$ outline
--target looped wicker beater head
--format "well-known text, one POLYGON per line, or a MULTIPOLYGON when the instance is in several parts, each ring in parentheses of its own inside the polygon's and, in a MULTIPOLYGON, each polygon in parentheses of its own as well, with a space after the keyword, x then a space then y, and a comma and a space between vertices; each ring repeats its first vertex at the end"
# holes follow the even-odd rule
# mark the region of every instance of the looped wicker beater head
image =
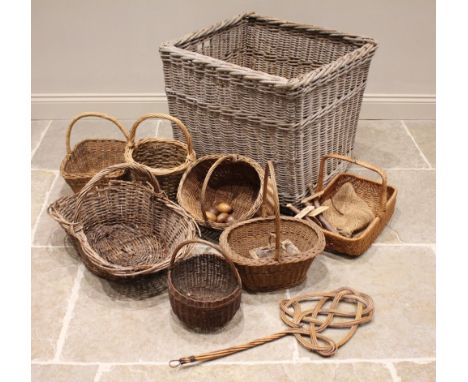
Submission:
POLYGON ((283 337, 290 334, 294 335, 296 339, 303 347, 320 355, 326 357, 334 355, 338 349, 349 341, 355 333, 360 325, 370 322, 373 318, 374 310, 374 304, 372 298, 368 295, 346 287, 342 287, 334 291, 309 293, 280 301, 280 315, 282 320, 289 328, 268 336, 262 337, 244 344, 235 346, 225 349, 195 356, 186 357, 170 361, 169 366, 175 367, 194 362, 203 362, 220 358, 261 345, 283 337), (349 329, 346 335, 337 342, 323 333, 327 328, 344 329, 349 329), (341 311, 339 305, 342 301, 356 306, 355 311, 341 311), (304 308, 301 304, 315 301, 315 306, 304 308), (340 320, 334 320, 336 316, 340 320))

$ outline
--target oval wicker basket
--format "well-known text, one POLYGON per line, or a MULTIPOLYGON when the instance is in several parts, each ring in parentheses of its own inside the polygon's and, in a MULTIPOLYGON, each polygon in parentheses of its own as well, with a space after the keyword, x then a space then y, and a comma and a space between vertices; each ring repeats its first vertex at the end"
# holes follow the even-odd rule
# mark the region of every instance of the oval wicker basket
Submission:
POLYGON ((124 280, 156 273, 167 268, 170 261, 169 254, 173 252, 180 242, 196 237, 197 229, 195 222, 176 204, 168 200, 166 196, 160 192, 156 178, 142 166, 130 164, 119 164, 107 168, 98 173, 78 194, 61 198, 49 206, 48 212, 65 230, 78 250, 83 261, 90 271, 103 278, 114 280, 124 280), (129 170, 147 179, 148 183, 119 180, 113 181, 104 186, 97 187, 101 180, 113 172, 129 170))
MULTIPOLYGON (((244 288, 250 291, 258 291, 263 292, 292 287, 302 283, 305 279, 309 268, 316 256, 322 252, 325 246, 324 234, 316 224, 291 217, 280 216, 279 202, 273 165, 270 160, 265 171, 265 178, 264 185, 266 185, 269 173, 273 186, 275 205, 275 216, 256 218, 238 223, 228 228, 221 234, 220 245, 235 264, 239 271, 244 288), (250 257, 249 250, 269 245, 272 232, 275 234, 275 255, 256 259, 250 257), (299 250, 299 254, 293 255, 281 253, 281 240, 289 239, 299 250)), ((266 195, 266 186, 265 189, 263 194, 266 195)))
POLYGON ((217 240, 221 231, 231 224, 225 223, 212 222, 207 219, 206 210, 220 202, 229 203, 233 209, 232 215, 235 221, 242 221, 251 218, 258 210, 262 203, 263 176, 264 172, 260 165, 250 158, 240 155, 232 154, 228 155, 210 155, 200 158, 190 165, 180 181, 177 197, 179 205, 192 216, 201 228, 203 236, 210 240, 217 240))
POLYGON ((132 127, 127 145, 125 149, 125 160, 129 163, 137 163, 146 167, 153 175, 157 177, 159 183, 170 199, 175 201, 180 180, 187 167, 197 158, 193 148, 191 135, 185 125, 178 119, 169 115, 163 114, 146 114, 138 119, 132 127), (141 123, 149 119, 162 119, 171 121, 180 129, 186 139, 186 144, 173 139, 159 138, 152 138, 148 137, 135 141, 136 132, 141 123))
MULTIPOLYGON (((74 118, 69 125, 66 135, 66 148, 67 152, 61 164, 60 171, 63 178, 75 193, 80 191, 86 183, 90 181, 93 176, 101 170, 112 165, 125 162, 124 154, 126 145, 128 138, 128 133, 118 120, 111 116, 102 113, 92 112, 83 113, 74 118), (123 134, 125 141, 113 139, 88 139, 80 142, 72 150, 70 142, 72 129, 79 120, 90 117, 94 117, 107 120, 113 123, 123 134)), ((109 175, 102 181, 104 183, 111 179, 121 178, 123 174, 122 170, 109 175)))
POLYGON ((218 245, 202 240, 189 240, 179 244, 173 253, 168 273, 168 287, 171 306, 175 314, 187 327, 201 331, 209 331, 220 327, 230 321, 240 306, 242 285, 240 276, 235 266, 218 245), (188 257, 182 261, 175 261, 178 252, 185 246, 191 244, 203 244, 217 250, 222 256, 206 252, 188 257))

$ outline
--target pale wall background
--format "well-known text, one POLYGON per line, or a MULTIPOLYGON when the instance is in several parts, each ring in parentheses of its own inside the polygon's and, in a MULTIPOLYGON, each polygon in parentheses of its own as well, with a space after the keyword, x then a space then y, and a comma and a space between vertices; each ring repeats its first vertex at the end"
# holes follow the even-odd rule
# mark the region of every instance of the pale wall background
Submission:
POLYGON ((381 44, 372 64, 362 114, 362 118, 404 118, 429 119, 435 116, 435 0, 239 0, 226 1, 214 0, 73 0, 32 0, 32 118, 68 118, 79 111, 94 110, 110 112, 122 118, 132 118, 144 112, 165 110, 164 85, 162 67, 158 51, 158 44, 251 9, 261 14, 299 22, 318 25, 375 38, 381 44))

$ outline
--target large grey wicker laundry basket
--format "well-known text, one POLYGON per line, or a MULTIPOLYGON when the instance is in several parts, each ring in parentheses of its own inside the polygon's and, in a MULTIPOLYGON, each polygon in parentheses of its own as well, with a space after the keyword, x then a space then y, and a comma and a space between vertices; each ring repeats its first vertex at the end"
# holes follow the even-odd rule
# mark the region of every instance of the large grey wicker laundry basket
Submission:
MULTIPOLYGON (((160 50, 164 68, 166 90, 170 113, 183 121, 191 131, 196 152, 202 156, 217 153, 239 153, 253 158, 263 165, 270 159, 277 163, 278 183, 281 204, 290 203, 296 204, 308 193, 308 186, 316 183, 321 157, 332 152, 351 157, 360 109, 370 63, 377 46, 374 40, 307 25, 302 25, 248 13, 201 30, 176 41, 162 44, 160 50)), ((327 170, 327 178, 346 168, 346 162, 330 161, 327 170)))

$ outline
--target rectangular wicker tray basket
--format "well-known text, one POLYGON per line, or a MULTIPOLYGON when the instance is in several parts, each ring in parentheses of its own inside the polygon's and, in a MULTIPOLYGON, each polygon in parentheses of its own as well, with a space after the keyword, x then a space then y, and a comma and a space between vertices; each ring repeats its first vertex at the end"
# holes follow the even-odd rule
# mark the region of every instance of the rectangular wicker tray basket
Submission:
MULTIPOLYGON (((251 157, 264 166, 268 160, 274 160, 277 165, 279 191, 281 204, 289 203, 298 204, 307 193, 308 185, 317 183, 319 159, 327 153, 333 152, 351 156, 363 94, 366 84, 370 63, 377 46, 374 40, 311 26, 297 24, 248 13, 196 32, 176 41, 162 44, 160 48, 170 113, 183 121, 191 131, 196 151, 200 156, 217 153, 237 153, 251 157)), ((345 168, 346 164, 333 161, 327 170, 327 178, 345 168)))

